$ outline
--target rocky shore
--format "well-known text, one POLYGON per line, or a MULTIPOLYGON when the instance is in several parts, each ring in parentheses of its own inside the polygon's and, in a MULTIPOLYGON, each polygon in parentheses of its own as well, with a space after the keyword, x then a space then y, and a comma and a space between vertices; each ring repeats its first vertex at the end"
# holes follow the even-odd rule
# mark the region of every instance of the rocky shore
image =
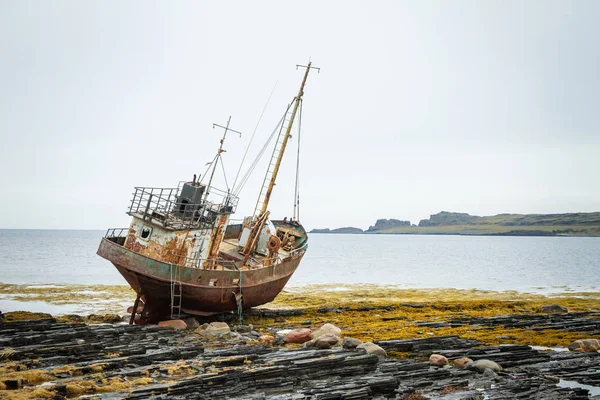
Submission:
MULTIPOLYGON (((409 322, 420 331, 402 337, 366 342, 350 335, 354 326, 366 323, 350 305, 313 309, 257 309, 247 314, 244 326, 236 323, 235 316, 219 316, 220 321, 190 318, 160 326, 132 326, 122 323, 90 323, 103 318, 54 317, 24 313, 8 313, 0 318, 0 398, 13 399, 48 398, 140 399, 144 398, 165 399, 412 399, 577 399, 600 398, 600 344, 594 338, 600 335, 600 313, 593 311, 568 312, 563 306, 554 305, 536 313, 518 313, 488 316, 471 315, 467 308, 446 312, 447 318, 431 317, 427 304, 412 304, 413 308, 423 319, 412 319, 413 315, 393 315, 398 305, 392 302, 386 306, 362 305, 360 312, 371 315, 392 326, 409 322), (473 333, 493 330, 510 341, 509 333, 518 329, 530 333, 531 342, 535 342, 536 333, 566 337, 570 345, 552 350, 523 343, 491 345, 475 338, 476 334, 440 335, 446 329, 467 329, 473 333), (344 315, 356 319, 349 323, 342 319, 344 315), (586 340, 570 342, 573 337, 586 340)), ((104 320, 113 322, 119 316, 105 316, 104 320)))

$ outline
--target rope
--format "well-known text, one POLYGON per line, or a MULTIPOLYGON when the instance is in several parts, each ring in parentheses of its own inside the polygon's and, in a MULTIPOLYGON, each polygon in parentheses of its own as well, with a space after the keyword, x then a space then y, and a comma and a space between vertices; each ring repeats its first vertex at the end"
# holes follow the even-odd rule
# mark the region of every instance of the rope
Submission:
POLYGON ((243 188, 247 182, 250 176, 258 164, 259 161, 275 135, 279 130, 279 126, 283 123, 284 119, 287 114, 287 109, 286 111, 273 131, 262 148, 253 162, 240 182, 237 188, 234 188, 234 195, 238 196, 243 188))
POLYGON ((242 302, 243 304, 242 289, 242 270, 240 270, 239 286, 239 290, 240 300, 237 305, 238 306, 238 310, 239 324, 241 325, 243 322, 243 309, 242 302))
POLYGON ((216 161, 220 161, 220 162, 224 176, 224 178, 227 190, 229 193, 229 186, 228 184, 223 162, 222 157, 221 158, 219 154, 218 160, 216 161))
POLYGON ((302 113, 302 109, 303 103, 301 99, 300 104, 299 116, 298 127, 298 145, 297 152, 296 175, 295 185, 294 206, 294 219, 299 222, 299 177, 300 155, 300 147, 301 131, 302 113))
POLYGON ((173 266, 171 262, 169 262, 170 268, 170 282, 171 302, 170 306, 171 310, 171 318, 173 318, 174 297, 174 293, 173 276, 173 266))
POLYGON ((235 188, 238 178, 242 168, 250 147, 252 143, 259 125, 261 121, 269 103, 277 85, 278 81, 277 80, 264 106, 261 114, 258 120, 246 149, 238 170, 232 187, 235 188))
POLYGON ((207 167, 205 173, 200 177, 200 181, 198 182, 201 182, 207 174, 209 170, 212 165, 216 160, 216 159, 219 155, 217 154, 213 159, 211 162, 207 163, 207 167))
POLYGON ((250 176, 258 164, 259 161, 262 156, 278 130, 279 125, 283 122, 285 115, 284 115, 278 124, 265 143, 255 159, 242 179, 239 185, 235 190, 235 194, 237 197, 247 182, 250 176))

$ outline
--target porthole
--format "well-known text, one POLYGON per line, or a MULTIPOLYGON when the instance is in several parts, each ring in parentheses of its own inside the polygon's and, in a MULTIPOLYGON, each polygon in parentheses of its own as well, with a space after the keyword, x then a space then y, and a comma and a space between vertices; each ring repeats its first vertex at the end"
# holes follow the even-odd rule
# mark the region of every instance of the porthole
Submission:
POLYGON ((147 226, 143 226, 140 233, 140 238, 143 240, 149 240, 150 237, 152 232, 152 228, 147 226))

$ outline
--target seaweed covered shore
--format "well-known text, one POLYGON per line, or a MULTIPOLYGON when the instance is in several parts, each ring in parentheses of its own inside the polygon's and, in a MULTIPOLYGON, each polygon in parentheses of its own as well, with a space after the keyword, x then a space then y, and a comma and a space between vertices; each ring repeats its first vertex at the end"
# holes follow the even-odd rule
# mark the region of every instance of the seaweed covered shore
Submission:
MULTIPOLYGON (((600 335, 600 296, 596 293, 575 293, 547 296, 510 292, 488 292, 464 290, 410 290, 376 286, 314 286, 303 290, 283 292, 273 303, 246 312, 241 325, 236 315, 221 315, 210 318, 186 318, 178 328, 153 326, 130 326, 119 321, 127 315, 55 316, 22 312, 4 313, 0 318, 0 398, 15 399, 44 398, 170 398, 193 399, 225 398, 254 399, 465 399, 587 399, 600 394, 600 356, 597 339, 600 335), (334 330, 319 334, 327 326, 334 330), (469 358, 470 365, 460 361, 469 358)), ((27 293, 38 302, 40 297, 27 293)), ((121 292, 109 289, 111 295, 121 292)))

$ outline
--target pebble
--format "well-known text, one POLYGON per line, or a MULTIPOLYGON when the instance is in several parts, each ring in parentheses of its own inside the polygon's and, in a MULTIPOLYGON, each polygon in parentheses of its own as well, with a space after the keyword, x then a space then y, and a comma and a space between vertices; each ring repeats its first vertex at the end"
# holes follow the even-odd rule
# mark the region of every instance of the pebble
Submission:
POLYGON ((175 319, 177 320, 168 320, 159 322, 158 325, 160 327, 170 327, 176 329, 183 330, 187 329, 187 325, 184 321, 180 319, 175 319))
POLYGON ((304 344, 304 347, 308 348, 327 349, 331 348, 339 343, 340 338, 334 335, 330 334, 326 334, 314 339, 309 341, 304 344))
POLYGON ((316 339, 324 335, 332 335, 341 338, 341 329, 329 323, 327 323, 315 331, 312 332, 312 339, 316 339))
POLYGON ((499 372, 503 369, 495 362, 490 360, 484 359, 480 359, 467 364, 466 363, 465 369, 475 370, 482 373, 485 369, 489 369, 495 372, 499 372))
POLYGON ((204 333, 216 336, 221 336, 227 334, 231 332, 230 328, 228 324, 224 322, 211 322, 204 330, 203 328, 204 333))
POLYGON ((271 335, 263 335, 258 338, 260 342, 264 342, 268 344, 273 343, 273 342, 275 338, 271 335))
POLYGON ((433 365, 435 366, 442 367, 448 364, 448 359, 445 357, 441 355, 437 354, 432 354, 429 358, 429 362, 433 365))
POLYGON ((600 342, 596 339, 581 339, 574 342, 568 346, 569 350, 573 351, 588 352, 597 352, 600 348, 600 342))
POLYGON ((364 349, 368 354, 372 354, 376 355, 381 358, 383 358, 387 357, 387 354, 385 350, 381 347, 371 342, 365 342, 367 343, 362 343, 355 348, 360 349, 364 349))
POLYGON ((301 344, 310 341, 311 339, 312 330, 307 328, 301 329, 296 329, 286 334, 285 339, 285 343, 290 343, 301 344))
POLYGON ((452 361, 452 364, 456 367, 462 369, 464 369, 467 364, 471 362, 473 362, 473 360, 467 357, 461 357, 452 361))
POLYGON ((353 338, 348 337, 344 338, 342 343, 342 347, 346 349, 353 349, 357 347, 358 345, 362 344, 362 341, 359 340, 354 338, 353 338))

